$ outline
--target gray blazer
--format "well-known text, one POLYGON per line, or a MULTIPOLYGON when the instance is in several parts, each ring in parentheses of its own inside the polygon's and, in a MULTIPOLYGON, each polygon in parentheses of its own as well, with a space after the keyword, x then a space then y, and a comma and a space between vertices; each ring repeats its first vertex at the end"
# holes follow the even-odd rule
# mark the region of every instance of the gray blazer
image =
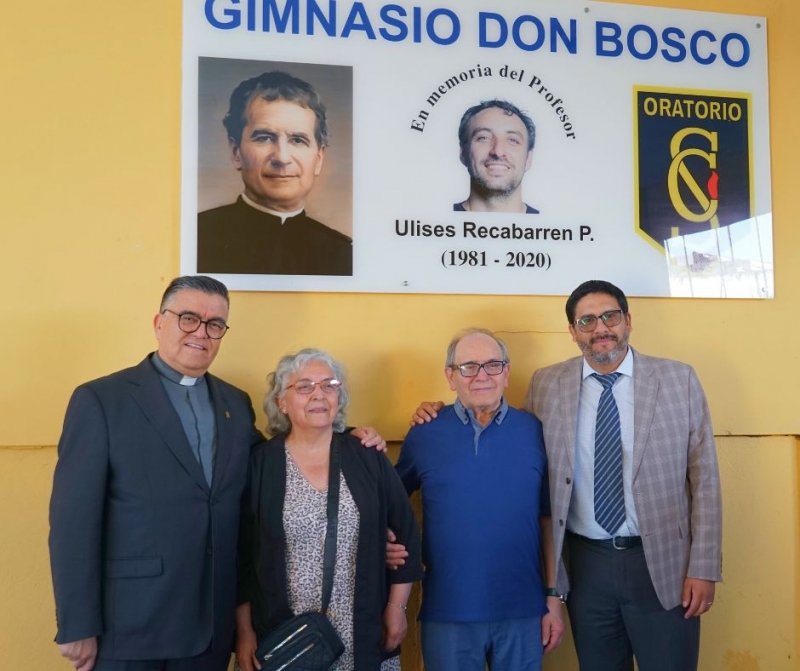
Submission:
POLYGON ((85 384, 75 390, 69 404, 59 445, 50 510, 50 550, 58 626, 57 643, 98 636, 100 658, 121 659, 159 659, 188 657, 203 653, 211 643, 215 651, 231 650, 236 602, 236 552, 240 504, 251 446, 264 439, 254 428, 254 414, 247 394, 209 374, 207 379, 216 417, 216 453, 212 485, 210 489, 159 376, 148 358, 136 366, 85 384))
MULTIPOLYGON (((634 408, 633 495, 648 569, 660 602, 666 610, 680 605, 684 580, 688 577, 721 581, 721 544, 722 522, 720 484, 714 438, 706 398, 694 370, 685 363, 634 353, 634 408)), ((555 550, 560 559, 557 574, 557 586, 562 595, 569 591, 568 571, 564 561, 564 537, 573 484, 577 417, 583 358, 576 358, 538 370, 531 380, 524 408, 543 421, 546 450, 548 454, 555 550)))

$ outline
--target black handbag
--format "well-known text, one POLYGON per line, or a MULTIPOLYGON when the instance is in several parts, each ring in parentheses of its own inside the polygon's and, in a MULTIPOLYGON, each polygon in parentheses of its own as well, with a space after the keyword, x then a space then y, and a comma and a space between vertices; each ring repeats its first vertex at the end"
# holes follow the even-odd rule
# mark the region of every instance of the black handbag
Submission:
POLYGON ((344 651, 344 646, 325 614, 318 612, 306 612, 293 617, 272 630, 259 645, 256 654, 263 671, 277 671, 285 669, 293 671, 328 671, 344 651))
POLYGON ((340 454, 338 445, 331 445, 327 505, 327 524, 323 560, 323 579, 321 612, 308 612, 295 615, 268 633, 258 646, 256 656, 263 671, 328 671, 344 651, 344 646, 326 615, 331 596, 336 555, 336 546, 338 525, 340 454))

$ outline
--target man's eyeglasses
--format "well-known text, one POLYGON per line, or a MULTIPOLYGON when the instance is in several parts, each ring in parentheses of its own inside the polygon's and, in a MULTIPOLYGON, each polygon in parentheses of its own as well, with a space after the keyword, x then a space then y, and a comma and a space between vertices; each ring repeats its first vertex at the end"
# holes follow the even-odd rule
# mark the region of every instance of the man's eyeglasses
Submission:
POLYGON ((586 315, 575 320, 574 325, 580 331, 586 333, 593 332, 597 326, 598 319, 602 320, 605 326, 612 327, 619 325, 621 323, 624 313, 620 308, 616 310, 609 310, 598 316, 592 315, 586 315))
POLYGON ((286 389, 294 388, 297 393, 303 395, 310 395, 316 386, 319 386, 323 393, 330 394, 337 393, 343 383, 336 379, 329 378, 318 382, 304 379, 300 380, 293 384, 286 387, 286 389))
POLYGON ((476 377, 482 368, 489 375, 493 376, 502 373, 508 362, 505 360, 491 360, 483 363, 472 362, 468 362, 458 365, 450 366, 454 370, 458 370, 463 377, 476 377))
POLYGON ((204 320, 198 315, 192 312, 184 312, 178 313, 168 309, 164 309, 161 313, 168 312, 178 317, 178 326, 183 332, 190 333, 194 333, 199 329, 201 325, 205 326, 206 335, 212 339, 221 339, 230 328, 222 319, 214 319, 204 320))

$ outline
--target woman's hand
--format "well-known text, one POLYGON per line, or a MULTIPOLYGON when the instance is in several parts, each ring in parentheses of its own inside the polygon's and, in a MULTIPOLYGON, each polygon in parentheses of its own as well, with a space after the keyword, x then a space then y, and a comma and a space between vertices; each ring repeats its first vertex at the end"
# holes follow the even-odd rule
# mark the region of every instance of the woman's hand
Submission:
POLYGON ((242 671, 252 671, 255 669, 262 669, 256 658, 255 653, 257 649, 257 639, 254 631, 251 627, 249 632, 237 632, 236 653, 237 661, 242 671))
POLYGON ((242 603, 237 607, 236 616, 236 650, 235 650, 237 662, 242 671, 249 671, 260 670, 261 666, 255 656, 257 648, 257 637, 252 625, 250 603, 242 603))
POLYGON ((384 626, 383 647, 387 650, 392 650, 399 646, 402 641, 405 637, 408 629, 405 609, 388 603, 384 610, 383 619, 384 626))
POLYGON ((410 426, 412 427, 429 422, 436 418, 439 411, 446 405, 441 401, 436 401, 432 402, 424 401, 420 405, 415 411, 410 421, 410 426))

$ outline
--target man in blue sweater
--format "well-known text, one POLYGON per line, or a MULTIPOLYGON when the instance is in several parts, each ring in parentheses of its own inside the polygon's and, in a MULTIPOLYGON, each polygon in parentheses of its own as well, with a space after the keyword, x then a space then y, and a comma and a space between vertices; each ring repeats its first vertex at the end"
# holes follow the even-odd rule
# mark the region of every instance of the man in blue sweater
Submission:
POLYGON ((540 671, 543 653, 560 645, 564 630, 560 600, 555 589, 555 566, 550 515, 547 466, 540 421, 531 415, 509 407, 503 396, 510 375, 506 345, 485 329, 471 329, 457 336, 448 346, 445 374, 458 400, 439 411, 439 421, 412 427, 407 436, 396 468, 409 494, 421 487, 423 502, 423 558, 426 569, 421 613, 423 657, 427 671, 484 671, 487 663, 495 671, 540 671))

